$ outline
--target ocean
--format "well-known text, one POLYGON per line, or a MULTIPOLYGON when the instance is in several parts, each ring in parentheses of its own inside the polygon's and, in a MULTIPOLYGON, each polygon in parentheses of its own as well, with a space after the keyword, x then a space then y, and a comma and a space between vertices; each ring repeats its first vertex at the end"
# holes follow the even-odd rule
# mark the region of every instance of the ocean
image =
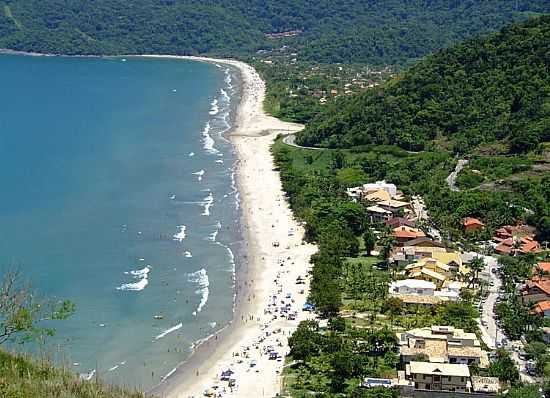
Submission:
POLYGON ((98 377, 113 383, 147 389, 157 384, 188 356, 198 342, 224 327, 232 318, 235 270, 241 243, 238 197, 233 170, 237 157, 224 135, 229 130, 240 91, 235 71, 227 66, 168 59, 31 57, 0 55, 1 82, 0 99, 0 230, 0 272, 17 268, 41 296, 72 300, 76 305, 76 312, 70 319, 55 324, 58 334, 49 340, 46 350, 84 378, 98 377))

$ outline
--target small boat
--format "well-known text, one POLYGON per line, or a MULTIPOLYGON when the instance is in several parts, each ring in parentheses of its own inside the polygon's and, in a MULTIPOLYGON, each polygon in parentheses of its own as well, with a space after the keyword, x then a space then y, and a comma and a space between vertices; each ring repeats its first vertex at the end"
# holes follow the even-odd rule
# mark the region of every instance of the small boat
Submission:
POLYGON ((165 317, 161 314, 156 314, 158 315, 154 315, 154 319, 155 319, 159 320, 164 318, 165 317))

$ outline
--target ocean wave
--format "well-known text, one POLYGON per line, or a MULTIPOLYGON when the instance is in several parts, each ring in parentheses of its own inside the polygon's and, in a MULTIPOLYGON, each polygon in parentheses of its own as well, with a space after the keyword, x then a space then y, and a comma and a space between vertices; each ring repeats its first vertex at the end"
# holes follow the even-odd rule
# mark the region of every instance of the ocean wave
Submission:
POLYGON ((164 376, 161 378, 161 382, 163 382, 176 372, 177 368, 175 368, 173 369, 164 376))
POLYGON ((211 328, 215 328, 217 325, 217 323, 215 322, 210 322, 209 325, 211 328))
POLYGON ((193 152, 191 152, 187 155, 190 157, 196 156, 195 155, 195 153, 193 152))
POLYGON ((190 258, 192 257, 192 253, 190 251, 186 251, 185 250, 184 255, 186 258, 190 258))
POLYGON ((222 226, 220 222, 218 220, 218 223, 216 225, 216 230, 209 235, 209 240, 213 242, 215 242, 218 234, 222 226))
POLYGON ((198 177, 198 181, 202 181, 203 175, 204 177, 205 172, 202 168, 200 171, 192 173, 193 175, 197 175, 198 177))
POLYGON ((87 381, 89 381, 93 378, 96 373, 96 369, 94 369, 87 373, 80 374, 80 379, 87 381))
POLYGON ((155 337, 155 340, 158 340, 175 331, 178 330, 183 327, 183 324, 181 323, 178 324, 164 331, 155 337))
POLYGON ((218 114, 220 109, 218 105, 218 99, 214 99, 211 104, 211 108, 209 114, 212 115, 216 115, 218 114))
POLYGON ((185 225, 181 225, 176 228, 179 228, 179 232, 173 235, 173 240, 176 241, 182 242, 185 239, 186 235, 185 230, 186 232, 186 227, 185 225))
POLYGON ((222 96, 223 96, 226 101, 230 101, 230 97, 228 93, 223 89, 220 90, 222 96))
POLYGON ((202 215, 205 216, 209 216, 210 214, 210 208, 212 207, 214 200, 214 198, 212 192, 209 192, 208 196, 206 197, 202 203, 202 204, 204 207, 204 209, 202 215))
POLYGON ((203 140, 203 147, 208 153, 213 154, 220 154, 220 153, 214 146, 215 142, 213 138, 210 136, 210 132, 211 128, 210 122, 207 122, 202 132, 203 140))
POLYGON ((209 294, 209 279, 206 270, 203 268, 199 270, 188 275, 189 282, 196 283, 199 288, 194 292, 201 295, 201 299, 199 304, 197 308, 193 313, 194 317, 200 312, 201 312, 203 308, 206 304, 208 300, 209 294))
POLYGON ((128 291, 140 291, 144 289, 148 284, 148 275, 150 271, 150 267, 149 265, 144 268, 137 270, 126 272, 124 273, 132 275, 135 279, 139 279, 139 281, 131 283, 122 284, 121 286, 117 287, 117 290, 128 291))
POLYGON ((227 86, 231 89, 233 88, 232 83, 232 79, 231 74, 229 69, 226 69, 225 71, 225 75, 226 75, 224 80, 227 86))

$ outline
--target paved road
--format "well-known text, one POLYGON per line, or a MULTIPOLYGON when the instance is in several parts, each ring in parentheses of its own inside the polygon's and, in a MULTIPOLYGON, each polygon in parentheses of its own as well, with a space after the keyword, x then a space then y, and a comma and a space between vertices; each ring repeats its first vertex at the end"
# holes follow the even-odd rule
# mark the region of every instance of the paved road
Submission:
MULTIPOLYGON (((498 267, 498 260, 492 256, 482 256, 486 265, 481 277, 489 282, 493 282, 493 286, 489 286, 489 294, 485 302, 482 307, 482 312, 478 325, 481 332, 482 339, 490 349, 496 349, 497 346, 501 346, 505 333, 500 329, 496 323, 496 318, 493 309, 502 283, 497 273, 492 273, 490 269, 498 267), (486 326, 481 325, 481 320, 485 321, 486 326)), ((515 341, 506 343, 505 347, 509 352, 512 358, 516 364, 520 372, 520 378, 523 382, 530 383, 535 383, 535 379, 526 373, 526 361, 519 358, 517 351, 523 351, 523 345, 521 341, 515 341), (516 347, 516 351, 512 349, 512 346, 516 347)))
POLYGON ((446 180, 449 187, 452 191, 459 191, 458 187, 456 187, 456 179, 461 170, 467 165, 469 161, 464 159, 459 159, 454 171, 448 176, 446 180))
POLYGON ((283 143, 287 144, 287 145, 302 149, 313 150, 322 150, 327 148, 308 147, 302 146, 301 146, 295 143, 296 136, 294 132, 283 137, 283 143))
MULTIPOLYGON (((429 218, 422 196, 413 196, 411 202, 412 207, 415 214, 418 220, 423 221, 429 222, 429 218)), ((430 236, 437 240, 441 240, 441 235, 439 231, 429 225, 428 230, 430 236)))
POLYGON ((489 294, 485 302, 482 306, 482 311, 479 326, 482 333, 482 339, 489 348, 496 349, 497 343, 501 343, 502 339, 504 336, 497 326, 493 309, 502 283, 499 277, 495 274, 491 273, 491 269, 498 267, 498 261, 495 257, 489 256, 482 256, 486 266, 482 273, 482 278, 489 282, 493 282, 494 286, 489 286, 489 294), (487 326, 481 325, 481 321, 486 321, 487 326))

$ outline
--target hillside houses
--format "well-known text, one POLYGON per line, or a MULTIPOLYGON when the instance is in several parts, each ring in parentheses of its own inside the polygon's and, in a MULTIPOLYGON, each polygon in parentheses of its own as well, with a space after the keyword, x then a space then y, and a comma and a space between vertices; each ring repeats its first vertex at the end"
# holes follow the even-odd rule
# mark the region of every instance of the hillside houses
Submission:
POLYGON ((385 181, 378 181, 374 183, 364 184, 360 186, 347 189, 347 194, 353 201, 362 202, 368 205, 367 209, 369 216, 371 222, 380 223, 388 221, 394 218, 412 213, 410 202, 404 200, 405 198, 402 192, 398 190, 395 184, 389 183, 385 181))

